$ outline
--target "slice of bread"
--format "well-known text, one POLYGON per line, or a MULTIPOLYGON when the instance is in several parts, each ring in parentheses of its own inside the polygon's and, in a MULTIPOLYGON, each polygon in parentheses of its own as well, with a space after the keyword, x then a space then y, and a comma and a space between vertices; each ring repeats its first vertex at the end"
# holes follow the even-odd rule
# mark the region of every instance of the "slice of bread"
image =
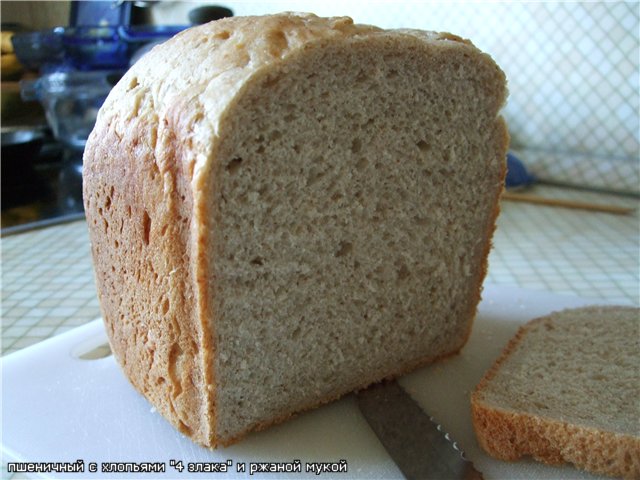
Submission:
POLYGON ((389 31, 354 24, 349 18, 321 18, 303 13, 224 19, 183 32, 152 51, 130 69, 105 102, 85 150, 84 195, 101 307, 114 354, 133 384, 179 429, 207 447, 230 443, 247 433, 387 377, 392 377, 460 349, 468 338, 479 298, 505 174, 506 127, 498 113, 506 98, 505 76, 493 61, 470 43, 452 35, 414 31, 389 31))
POLYGON ((473 424, 480 444, 490 455, 503 460, 514 460, 526 455, 549 464, 568 462, 579 468, 595 473, 628 478, 640 479, 640 308, 604 306, 566 310, 533 320, 521 328, 507 346, 502 355, 478 385, 471 398, 473 424))

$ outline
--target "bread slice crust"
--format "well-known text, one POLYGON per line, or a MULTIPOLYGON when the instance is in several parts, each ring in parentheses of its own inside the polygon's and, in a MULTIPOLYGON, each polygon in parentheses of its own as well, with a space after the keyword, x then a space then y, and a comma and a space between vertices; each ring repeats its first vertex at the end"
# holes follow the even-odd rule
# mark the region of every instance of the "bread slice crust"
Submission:
MULTIPOLYGON (((524 344, 529 334, 538 329, 554 329, 564 316, 586 314, 605 322, 613 315, 625 315, 627 320, 635 321, 635 332, 631 328, 628 334, 637 336, 640 331, 640 309, 632 307, 592 306, 552 313, 548 316, 535 319, 522 326, 506 346, 500 356, 479 383, 471 396, 472 421, 480 446, 493 457, 507 461, 514 461, 529 455, 539 461, 553 465, 569 463, 579 468, 593 473, 632 479, 640 478, 640 417, 631 420, 630 431, 622 432, 573 421, 568 413, 558 412, 542 413, 527 411, 527 398, 519 398, 522 408, 498 404, 493 400, 487 398, 487 391, 492 390, 492 383, 502 371, 506 375, 514 369, 507 370, 505 366, 517 350, 526 348, 524 344)), ((631 406, 638 399, 626 398, 631 406)), ((535 388, 535 380, 531 379, 531 388, 535 388)), ((614 321, 610 328, 617 328, 614 321)))

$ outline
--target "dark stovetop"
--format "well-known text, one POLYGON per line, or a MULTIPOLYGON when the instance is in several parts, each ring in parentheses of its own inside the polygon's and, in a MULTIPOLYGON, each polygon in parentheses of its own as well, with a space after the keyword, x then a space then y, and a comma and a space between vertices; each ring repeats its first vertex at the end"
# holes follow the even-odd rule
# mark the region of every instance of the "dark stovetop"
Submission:
POLYGON ((2 235, 76 218, 83 216, 81 192, 82 151, 69 151, 53 140, 50 131, 45 128, 26 134, 2 127, 1 174, 1 219, 2 235))

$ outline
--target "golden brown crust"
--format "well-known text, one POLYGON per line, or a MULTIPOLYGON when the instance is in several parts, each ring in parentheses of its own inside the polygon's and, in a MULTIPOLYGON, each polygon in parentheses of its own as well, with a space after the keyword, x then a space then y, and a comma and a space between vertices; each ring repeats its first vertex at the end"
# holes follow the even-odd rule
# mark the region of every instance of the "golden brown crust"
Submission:
POLYGON ((507 360, 522 342, 527 333, 538 325, 549 321, 549 317, 541 317, 532 320, 519 328, 514 336, 505 347, 499 357, 477 385, 471 396, 472 423, 480 446, 493 457, 508 461, 514 461, 524 456, 530 456, 539 461, 552 465, 570 463, 581 469, 594 473, 629 479, 640 479, 640 438, 629 435, 601 430, 573 424, 524 412, 508 410, 484 402, 483 393, 507 360))
POLYGON ((472 420, 480 446, 491 455, 501 460, 512 461, 528 455, 539 461, 553 465, 570 463, 581 469, 594 473, 637 480, 640 475, 640 439, 631 436, 602 431, 527 414, 503 410, 486 405, 481 400, 475 399, 472 403, 472 420))
MULTIPOLYGON (((200 422, 203 405, 201 387, 204 374, 198 351, 204 333, 193 323, 191 312, 197 308, 193 291, 192 248, 190 241, 192 198, 182 160, 183 153, 175 136, 180 127, 173 124, 175 119, 168 116, 164 124, 157 125, 140 116, 131 118, 117 113, 106 122, 98 122, 85 153, 84 170, 84 197, 93 253, 96 279, 102 311, 113 352, 133 385, 146 396, 181 431, 197 438, 205 438, 207 426, 200 422)), ((139 104, 152 101, 146 93, 139 104)))

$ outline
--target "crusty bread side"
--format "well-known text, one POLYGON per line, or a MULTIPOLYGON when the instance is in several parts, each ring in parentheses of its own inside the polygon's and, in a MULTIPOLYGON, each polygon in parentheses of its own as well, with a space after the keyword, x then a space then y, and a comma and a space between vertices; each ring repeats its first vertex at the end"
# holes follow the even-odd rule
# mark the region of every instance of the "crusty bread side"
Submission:
POLYGON ((186 31, 149 53, 126 74, 105 102, 85 150, 84 195, 100 300, 113 352, 131 381, 176 427, 203 445, 216 446, 372 383, 458 351, 467 339, 479 299, 504 179, 508 135, 499 111, 506 98, 505 76, 489 57, 454 35, 414 31, 387 31, 355 24, 348 18, 321 19, 312 15, 283 14, 269 16, 225 19, 186 31))
POLYGON ((496 458, 511 461, 529 455, 537 460, 551 464, 570 463, 581 469, 595 473, 627 478, 640 478, 640 309, 632 307, 594 306, 566 310, 533 320, 521 327, 492 367, 477 386, 471 397, 472 418, 478 440, 483 449, 496 458))

